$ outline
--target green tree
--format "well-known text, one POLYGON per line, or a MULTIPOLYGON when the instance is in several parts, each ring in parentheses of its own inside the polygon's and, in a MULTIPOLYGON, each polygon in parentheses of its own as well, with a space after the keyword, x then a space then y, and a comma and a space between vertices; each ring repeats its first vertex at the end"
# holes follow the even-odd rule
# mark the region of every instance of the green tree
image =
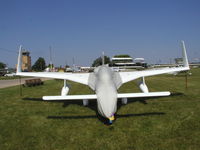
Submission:
POLYGON ((2 62, 0 62, 0 69, 4 69, 6 66, 7 65, 2 62))
POLYGON ((118 58, 130 58, 132 56, 125 54, 121 54, 123 55, 116 55, 113 57, 118 58))
POLYGON ((54 67, 54 64, 50 64, 47 66, 51 69, 55 68, 54 67))
MULTIPOLYGON (((93 61, 92 67, 97 67, 101 65, 102 65, 102 57, 100 57, 96 59, 93 61)), ((110 64, 110 58, 108 56, 104 56, 104 60, 105 62, 103 63, 107 64, 110 64)))
POLYGON ((46 68, 46 64, 44 58, 40 57, 38 59, 32 67, 32 70, 37 71, 42 71, 46 68))

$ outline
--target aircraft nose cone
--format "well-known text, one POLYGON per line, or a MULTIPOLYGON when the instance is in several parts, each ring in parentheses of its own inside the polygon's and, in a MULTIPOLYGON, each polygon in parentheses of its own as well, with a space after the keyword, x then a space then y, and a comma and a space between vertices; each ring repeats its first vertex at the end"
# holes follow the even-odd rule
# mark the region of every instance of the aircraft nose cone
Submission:
POLYGON ((99 110, 101 115, 107 118, 109 118, 113 116, 116 111, 117 107, 116 109, 117 105, 117 98, 116 94, 112 93, 113 94, 108 93, 110 94, 103 94, 99 96, 98 101, 98 110, 99 110))

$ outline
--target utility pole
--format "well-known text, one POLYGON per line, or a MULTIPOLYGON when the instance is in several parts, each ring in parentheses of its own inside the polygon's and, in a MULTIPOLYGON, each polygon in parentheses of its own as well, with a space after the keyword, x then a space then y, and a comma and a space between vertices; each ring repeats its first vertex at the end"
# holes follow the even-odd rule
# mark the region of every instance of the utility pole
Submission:
POLYGON ((172 63, 172 58, 170 58, 170 66, 172 63))
POLYGON ((52 56, 52 49, 50 45, 49 49, 50 53, 50 71, 54 70, 53 69, 52 56))
POLYGON ((73 72, 75 72, 75 63, 74 56, 72 62, 73 60, 73 72))

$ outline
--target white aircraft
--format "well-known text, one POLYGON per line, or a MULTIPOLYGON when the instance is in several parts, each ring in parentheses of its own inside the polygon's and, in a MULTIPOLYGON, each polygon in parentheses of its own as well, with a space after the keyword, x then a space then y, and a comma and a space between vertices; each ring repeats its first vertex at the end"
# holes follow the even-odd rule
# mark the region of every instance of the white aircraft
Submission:
POLYGON ((169 73, 174 73, 182 71, 186 71, 190 69, 189 66, 184 41, 182 41, 182 48, 183 66, 177 67, 168 68, 164 68, 152 70, 135 71, 129 72, 115 72, 110 69, 107 65, 102 65, 96 68, 93 73, 70 73, 48 72, 21 72, 21 52, 22 48, 20 45, 19 52, 17 70, 16 75, 22 76, 43 77, 47 78, 64 79, 64 85, 61 91, 61 95, 57 96, 43 96, 43 100, 83 100, 83 104, 84 106, 88 105, 88 100, 97 99, 97 106, 99 114, 106 118, 108 118, 110 123, 114 120, 114 116, 116 112, 117 108, 117 99, 121 99, 122 103, 125 104, 127 103, 127 98, 144 97, 148 97, 169 96, 171 92, 165 91, 167 92, 149 92, 147 85, 145 83, 145 77, 162 74, 169 73), (82 84, 87 85, 93 90, 94 90, 96 94, 88 95, 68 95, 69 87, 67 87, 66 80, 77 82, 82 84), (140 78, 141 78, 139 85, 140 90, 141 88, 142 93, 118 93, 117 91, 121 85, 130 81, 134 80, 140 78))

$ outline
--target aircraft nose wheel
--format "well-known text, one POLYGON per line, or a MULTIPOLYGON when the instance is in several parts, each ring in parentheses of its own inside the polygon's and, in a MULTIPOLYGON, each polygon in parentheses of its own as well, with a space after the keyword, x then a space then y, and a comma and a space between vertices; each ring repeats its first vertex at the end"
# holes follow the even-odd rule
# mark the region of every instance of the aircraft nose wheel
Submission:
POLYGON ((109 124, 112 124, 115 119, 114 115, 112 116, 109 118, 108 117, 109 120, 109 124))

